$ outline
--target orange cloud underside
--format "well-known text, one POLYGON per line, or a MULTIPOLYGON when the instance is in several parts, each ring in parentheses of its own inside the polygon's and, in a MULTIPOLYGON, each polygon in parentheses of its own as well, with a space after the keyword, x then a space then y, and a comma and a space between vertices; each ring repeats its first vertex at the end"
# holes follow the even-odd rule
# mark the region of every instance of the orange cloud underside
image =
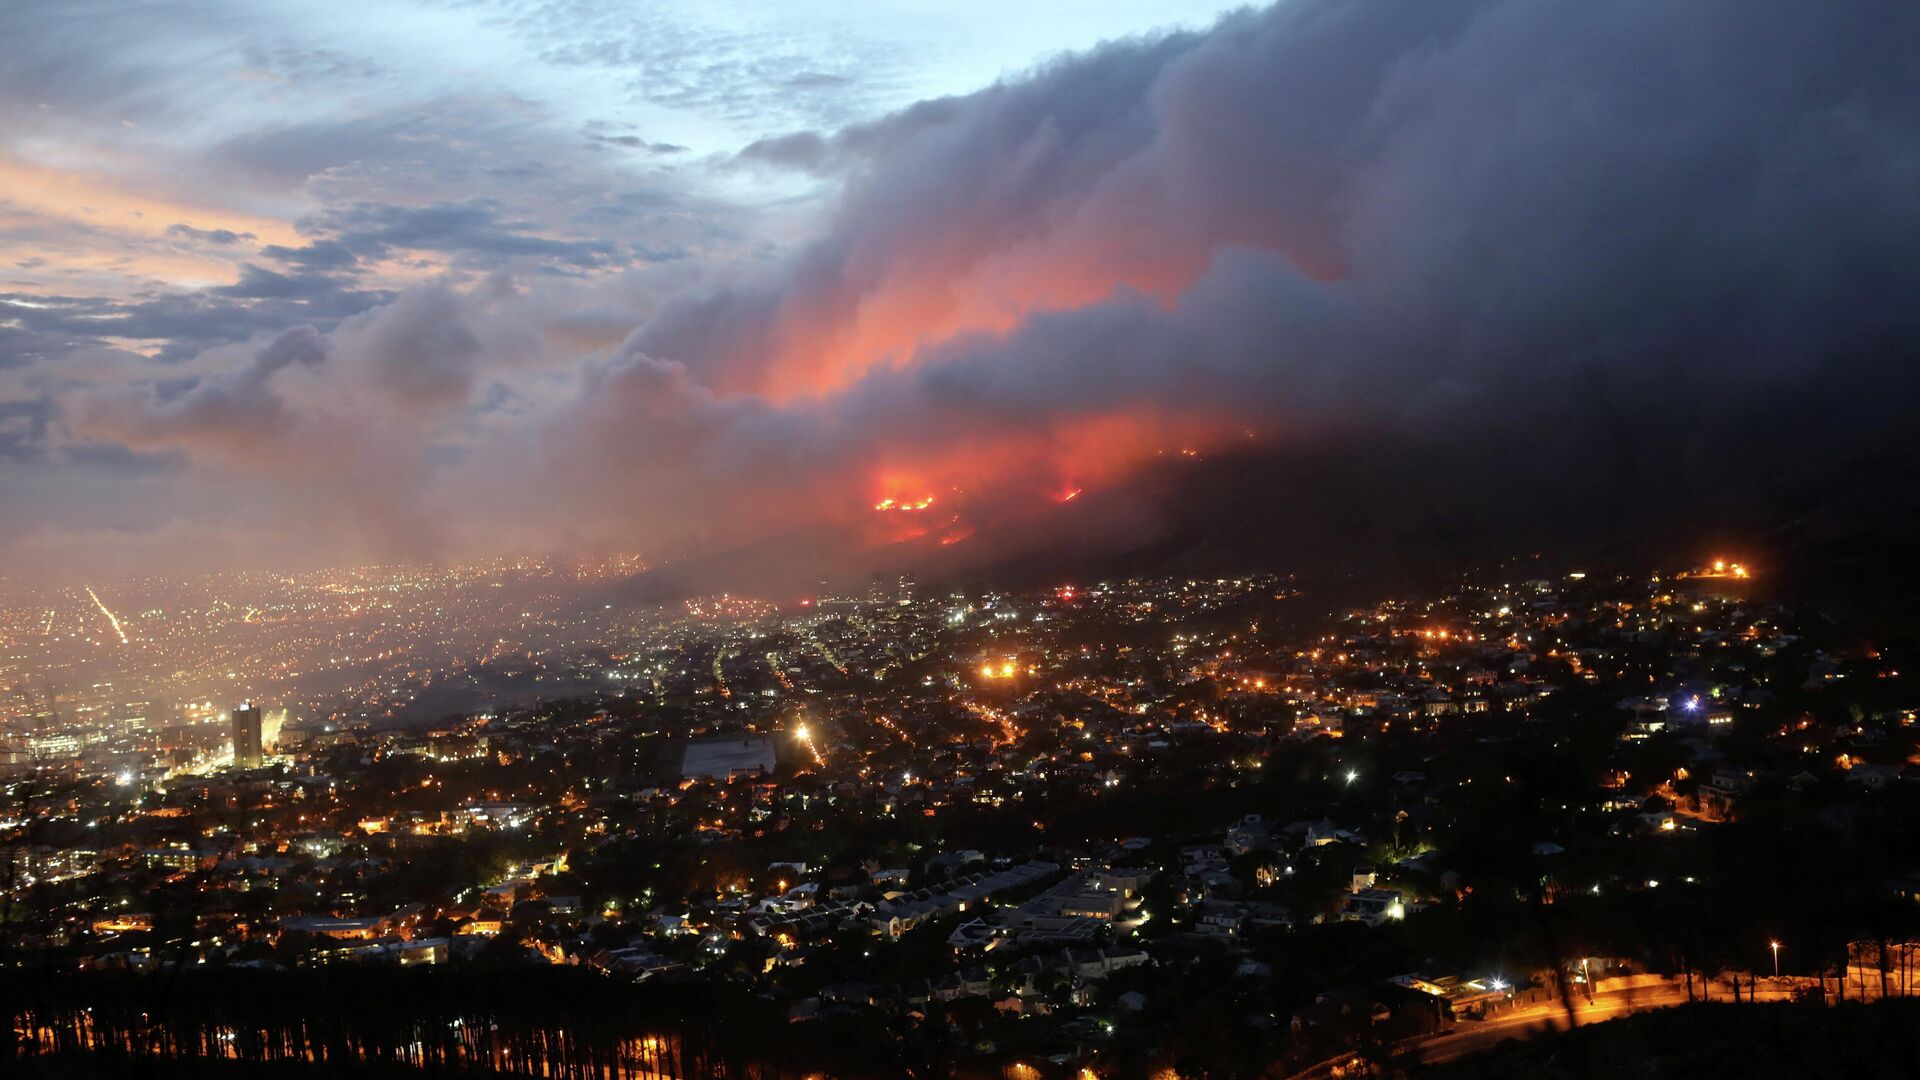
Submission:
POLYGON ((967 334, 1006 334, 1037 313, 1072 310, 1107 301, 1126 289, 1170 304, 1205 268, 1204 252, 1181 252, 1178 245, 1155 246, 1135 238, 1057 240, 995 253, 967 248, 943 257, 937 252, 917 253, 910 265, 899 259, 851 300, 826 300, 808 290, 795 290, 772 332, 772 354, 757 371, 756 385, 729 388, 753 391, 777 402, 838 391, 876 368, 911 366, 925 349, 967 334))
POLYGON ((222 228, 251 233, 262 243, 302 244, 303 240, 290 222, 272 217, 235 211, 231 208, 139 191, 99 171, 50 167, 0 153, 0 189, 9 205, 46 218, 106 228, 127 236, 162 237, 173 223, 186 223, 204 229, 222 228))
MULTIPOLYGON (((1153 229, 1136 227, 1041 237, 1024 244, 952 235, 935 238, 914 258, 864 270, 858 253, 849 258, 843 281, 865 279, 853 301, 843 293, 801 288, 792 291, 771 333, 771 354, 734 371, 751 371, 747 385, 721 385, 723 390, 755 393, 775 402, 834 395, 875 370, 927 363, 929 349, 968 335, 1007 335, 1040 313, 1067 311, 1103 303, 1128 290, 1169 305, 1206 269, 1205 252, 1153 236, 1153 229)), ((1148 461, 1180 450, 1213 447, 1240 430, 1223 419, 1144 407, 1098 415, 1076 415, 1014 433, 1003 429, 941 445, 883 447, 865 484, 851 494, 851 511, 867 516, 869 537, 879 544, 932 536, 953 544, 972 534, 982 505, 1016 502, 1054 509, 1117 482, 1148 461)))

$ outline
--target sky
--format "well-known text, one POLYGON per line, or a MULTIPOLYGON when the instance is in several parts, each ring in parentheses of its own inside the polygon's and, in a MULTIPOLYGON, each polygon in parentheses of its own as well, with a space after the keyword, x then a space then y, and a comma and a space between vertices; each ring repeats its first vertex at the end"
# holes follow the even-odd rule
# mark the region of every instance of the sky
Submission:
POLYGON ((1137 2, 784 4, 751 2, 29 3, 0 10, 0 575, 53 579, 547 552, 640 551, 663 560, 829 532, 842 550, 950 547, 986 559, 1018 548, 1151 541, 1197 510, 1165 492, 1169 468, 1232 480, 1211 513, 1260 521, 1282 559, 1290 535, 1536 523, 1582 509, 1636 522, 1736 490, 1788 517, 1842 476, 1894 477, 1911 452, 1915 278, 1920 275, 1920 74, 1906 59, 1920 13, 1898 3, 1287 0, 1265 7, 1137 2))

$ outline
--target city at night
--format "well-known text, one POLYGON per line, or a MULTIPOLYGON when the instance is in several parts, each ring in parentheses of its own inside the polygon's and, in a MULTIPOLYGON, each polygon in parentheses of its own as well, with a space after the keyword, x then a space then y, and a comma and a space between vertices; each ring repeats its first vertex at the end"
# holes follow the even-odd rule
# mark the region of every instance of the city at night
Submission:
POLYGON ((1920 1076, 1920 64, 1920 10, 1891 0, 1286 0, 941 4, 917 0, 402 0, 373 4, 15 0, 0 15, 0 1076, 37 1080, 528 1077, 562 1080, 1557 1080, 1920 1076))

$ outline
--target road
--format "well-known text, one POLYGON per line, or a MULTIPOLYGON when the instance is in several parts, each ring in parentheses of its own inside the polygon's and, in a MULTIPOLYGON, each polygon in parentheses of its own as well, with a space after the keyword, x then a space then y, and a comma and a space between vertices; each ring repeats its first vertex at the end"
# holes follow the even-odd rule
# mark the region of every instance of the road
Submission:
MULTIPOLYGON (((1444 1063, 1491 1048, 1506 1039, 1524 1039, 1543 1032, 1565 1030, 1570 1025, 1567 1010, 1560 1001, 1539 1004, 1485 1021, 1462 1020, 1451 1030, 1418 1043, 1418 1056, 1423 1063, 1444 1063)), ((1580 1026, 1612 1020, 1632 1013, 1683 1004, 1689 1000, 1684 980, 1603 992, 1590 1000, 1576 992, 1573 1025, 1580 1026)), ((1790 999, 1795 988, 1792 984, 1768 985, 1764 979, 1758 989, 1760 1001, 1790 999)), ((1723 1000, 1730 997, 1724 986, 1715 984, 1713 998, 1723 1000)), ((1696 999, 1703 986, 1696 984, 1696 999)))

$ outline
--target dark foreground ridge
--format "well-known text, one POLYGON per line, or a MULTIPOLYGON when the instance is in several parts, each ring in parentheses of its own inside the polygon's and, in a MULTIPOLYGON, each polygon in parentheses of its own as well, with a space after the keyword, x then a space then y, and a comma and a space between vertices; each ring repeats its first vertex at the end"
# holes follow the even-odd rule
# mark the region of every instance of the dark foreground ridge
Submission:
MULTIPOLYGON (((789 1027, 745 998, 723 998, 692 988, 665 995, 579 973, 428 972, 338 968, 323 972, 231 972, 144 976, 97 975, 51 980, 8 979, 0 990, 12 1021, 0 1049, 0 1075, 17 1078, 282 1080, 343 1076, 397 1080, 425 1075, 689 1078, 989 1076, 953 1062, 930 1062, 931 1073, 891 1059, 884 1033, 837 1029, 831 1034, 789 1027)), ((1416 1076, 1428 1080, 1582 1080, 1599 1077, 1752 1078, 1894 1077, 1920 1075, 1920 1001, 1893 999, 1870 1003, 1698 1003, 1640 1013, 1625 1018, 1519 1041, 1445 1065, 1421 1065, 1415 1056, 1363 1055, 1310 1070, 1300 1076, 1416 1076)))
POLYGON ((0 1076, 260 1076, 352 1075, 385 1077, 438 1073, 624 1078, 724 1076, 776 1080, 826 1068, 837 1076, 879 1075, 835 1048, 879 1045, 844 1031, 790 1032, 782 1014, 747 996, 697 986, 643 987, 576 969, 444 972, 382 968, 332 968, 324 970, 160 973, 12 974, 0 979, 0 1009, 8 1021, 0 1032, 0 1076))

